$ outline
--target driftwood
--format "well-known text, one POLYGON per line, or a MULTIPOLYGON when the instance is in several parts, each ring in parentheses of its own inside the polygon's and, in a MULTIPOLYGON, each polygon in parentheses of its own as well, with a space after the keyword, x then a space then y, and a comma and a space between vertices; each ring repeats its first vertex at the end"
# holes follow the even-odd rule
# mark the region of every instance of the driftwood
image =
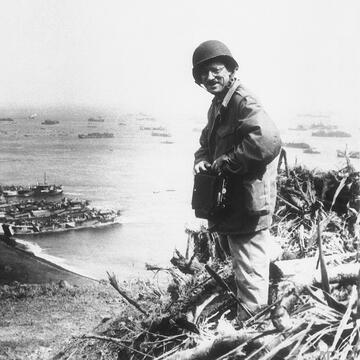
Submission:
MULTIPOLYGON (((320 287, 322 283, 322 275, 320 270, 316 270, 316 259, 301 259, 277 262, 276 264, 281 270, 284 277, 290 278, 278 284, 279 290, 278 296, 281 300, 272 312, 271 317, 274 327, 281 331, 290 329, 293 325, 290 315, 298 300, 300 294, 304 291, 321 303, 324 303, 311 289, 312 286, 320 287), (300 263, 301 272, 297 272, 300 263), (314 268, 310 265, 312 264, 314 268)), ((327 276, 329 283, 357 283, 359 280, 360 263, 350 263, 336 266, 328 269, 327 276)), ((335 300, 330 294, 330 290, 324 293, 327 303, 332 307, 341 312, 345 311, 344 305, 335 300)))
MULTIPOLYGON (((321 284, 321 273, 316 267, 317 261, 317 257, 308 258, 289 260, 276 261, 274 264, 281 273, 283 278, 290 280, 296 284, 311 285, 317 286, 321 284)), ((352 263, 343 264, 335 266, 329 266, 328 264, 327 270, 329 283, 336 283, 340 282, 347 283, 356 283, 360 268, 360 263, 356 263, 352 262, 352 263)))

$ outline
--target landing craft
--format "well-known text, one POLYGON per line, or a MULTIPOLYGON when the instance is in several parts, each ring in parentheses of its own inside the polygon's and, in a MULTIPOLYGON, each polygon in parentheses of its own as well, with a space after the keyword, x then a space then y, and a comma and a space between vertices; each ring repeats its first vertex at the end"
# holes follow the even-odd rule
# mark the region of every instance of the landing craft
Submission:
POLYGON ((32 187, 33 193, 35 196, 38 195, 59 195, 63 193, 62 185, 57 185, 53 184, 51 185, 47 183, 46 173, 44 173, 44 180, 43 184, 37 183, 38 184, 32 187))

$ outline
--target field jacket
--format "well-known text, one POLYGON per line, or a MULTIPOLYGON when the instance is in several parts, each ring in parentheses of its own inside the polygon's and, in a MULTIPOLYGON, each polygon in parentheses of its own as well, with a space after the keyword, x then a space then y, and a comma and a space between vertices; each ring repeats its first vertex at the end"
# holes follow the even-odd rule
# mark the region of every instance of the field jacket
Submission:
POLYGON ((223 172, 229 176, 228 211, 225 217, 209 223, 209 229, 221 233, 229 234, 254 232, 270 226, 276 198, 276 158, 280 152, 281 141, 278 129, 256 99, 236 80, 230 88, 223 99, 214 98, 208 112, 208 122, 200 137, 200 147, 195 154, 195 165, 201 161, 205 160, 212 164, 214 160, 223 155, 227 155, 228 159, 223 172))

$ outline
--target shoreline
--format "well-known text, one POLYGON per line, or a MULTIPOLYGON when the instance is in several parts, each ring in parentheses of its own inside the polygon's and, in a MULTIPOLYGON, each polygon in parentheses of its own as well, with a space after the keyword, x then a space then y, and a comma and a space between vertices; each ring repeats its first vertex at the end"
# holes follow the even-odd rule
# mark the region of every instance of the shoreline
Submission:
POLYGON ((26 250, 23 245, 17 243, 14 238, 0 237, 0 284, 10 284, 15 281, 23 283, 37 284, 53 282, 66 281, 73 285, 84 285, 98 282, 98 280, 77 273, 36 255, 31 252, 26 250))

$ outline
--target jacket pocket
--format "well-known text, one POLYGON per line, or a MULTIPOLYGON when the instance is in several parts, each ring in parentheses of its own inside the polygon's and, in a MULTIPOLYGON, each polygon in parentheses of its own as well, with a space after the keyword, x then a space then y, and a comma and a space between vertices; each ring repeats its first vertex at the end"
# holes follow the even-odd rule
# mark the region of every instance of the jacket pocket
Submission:
POLYGON ((270 190, 267 182, 262 179, 254 178, 256 179, 244 179, 243 181, 244 199, 246 211, 249 215, 258 215, 256 216, 266 215, 270 213, 270 190))

